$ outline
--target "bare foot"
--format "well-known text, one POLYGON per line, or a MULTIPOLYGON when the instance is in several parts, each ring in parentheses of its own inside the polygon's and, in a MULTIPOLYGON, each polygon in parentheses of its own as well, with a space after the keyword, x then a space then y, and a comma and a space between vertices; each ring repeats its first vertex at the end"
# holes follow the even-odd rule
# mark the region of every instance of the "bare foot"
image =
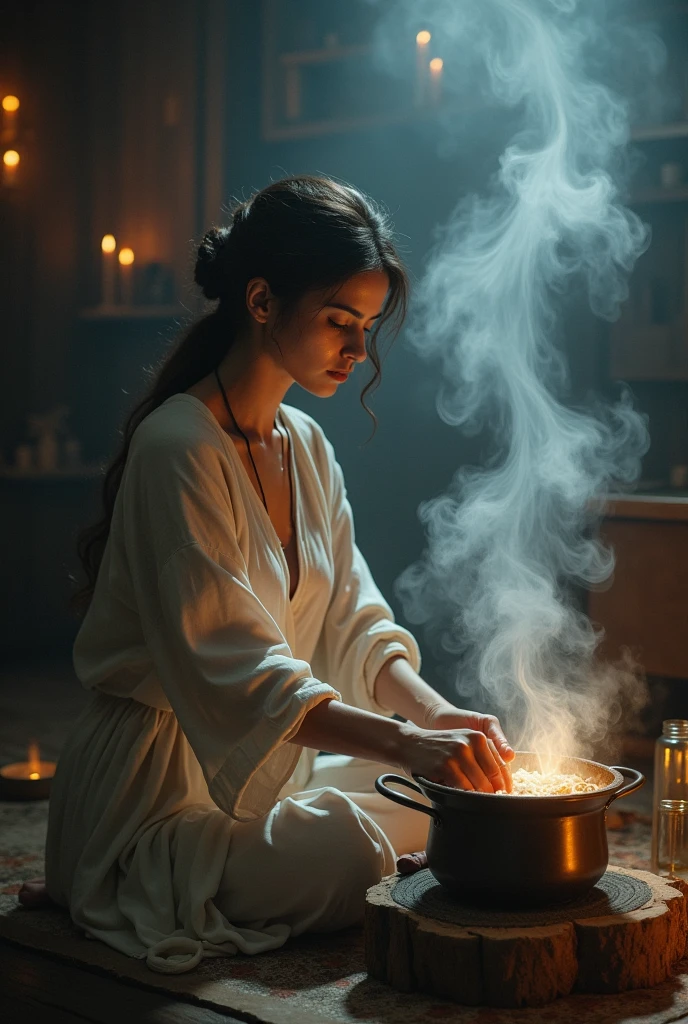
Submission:
POLYGON ((44 878, 34 878, 23 883, 18 895, 19 902, 24 906, 31 909, 52 904, 53 902, 47 891, 44 878))
POLYGON ((411 874, 423 869, 427 868, 427 856, 425 851, 421 851, 414 853, 401 855, 397 860, 396 868, 399 873, 403 875, 411 874))

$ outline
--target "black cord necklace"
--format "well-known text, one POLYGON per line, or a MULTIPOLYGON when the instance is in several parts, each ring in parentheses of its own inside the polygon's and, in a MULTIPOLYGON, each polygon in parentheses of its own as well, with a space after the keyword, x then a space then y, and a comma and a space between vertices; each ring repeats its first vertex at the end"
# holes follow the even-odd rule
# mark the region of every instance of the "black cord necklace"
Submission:
MULTIPOLYGON (((214 374, 226 407, 232 421, 244 440, 247 448, 248 453, 260 490, 263 504, 268 515, 269 511, 262 483, 253 457, 249 440, 240 427, 232 411, 225 391, 216 368, 214 374)), ((288 468, 290 488, 290 509, 292 530, 294 528, 293 491, 293 484, 291 470, 291 462, 285 455, 285 440, 282 428, 289 438, 289 434, 286 426, 283 422, 281 430, 275 420, 275 426, 279 431, 282 443, 282 463, 283 467, 286 458, 288 468)))

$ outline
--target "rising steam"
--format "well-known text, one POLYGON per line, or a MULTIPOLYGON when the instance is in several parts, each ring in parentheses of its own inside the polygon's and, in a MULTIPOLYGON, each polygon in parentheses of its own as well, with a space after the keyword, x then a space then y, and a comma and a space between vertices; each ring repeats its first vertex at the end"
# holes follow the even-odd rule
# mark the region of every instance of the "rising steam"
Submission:
MULTIPOLYGON (((595 538, 592 500, 611 490, 627 487, 637 478, 648 440, 645 420, 625 397, 616 405, 585 412, 562 405, 567 368, 555 342, 555 302, 574 275, 586 279, 592 309, 600 316, 613 320, 627 294, 627 275, 650 241, 646 227, 621 201, 614 170, 629 134, 627 103, 585 72, 600 41, 600 26, 573 0, 414 0, 408 6, 408 30, 422 19, 442 41, 446 67, 468 67, 479 58, 491 95, 502 103, 522 110, 522 127, 501 155, 498 174, 483 196, 462 201, 439 233, 418 291, 411 341, 420 353, 440 361, 443 379, 436 406, 444 422, 468 431, 493 427, 500 455, 488 468, 460 468, 446 493, 423 503, 418 512, 427 532, 427 549, 395 584, 408 621, 426 625, 456 661, 456 688, 461 695, 478 694, 498 711, 514 746, 547 754, 590 754, 626 706, 642 703, 643 684, 630 670, 598 664, 594 655, 600 638, 570 596, 572 584, 599 585, 613 573, 613 554, 595 538)), ((658 41, 652 36, 646 53, 656 62, 658 41)))

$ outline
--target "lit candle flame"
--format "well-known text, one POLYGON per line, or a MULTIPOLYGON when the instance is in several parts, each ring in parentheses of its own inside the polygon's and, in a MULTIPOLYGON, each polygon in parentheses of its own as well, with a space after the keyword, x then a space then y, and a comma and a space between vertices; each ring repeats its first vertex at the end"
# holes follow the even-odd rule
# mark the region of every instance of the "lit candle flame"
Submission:
POLYGON ((115 251, 116 247, 116 240, 114 235, 111 234, 107 234, 103 236, 101 243, 101 248, 104 253, 111 253, 115 251))
POLYGON ((6 150, 3 155, 3 161, 6 167, 13 168, 19 164, 20 160, 20 154, 15 150, 6 150))
POLYGON ((419 31, 416 37, 416 42, 421 46, 426 46, 430 42, 432 37, 430 32, 426 30, 421 30, 423 31, 419 31))
POLYGON ((20 103, 19 98, 13 95, 8 95, 2 98, 2 106, 3 110, 9 113, 15 113, 19 109, 20 103))
POLYGON ((28 753, 28 758, 29 778, 34 779, 40 779, 40 752, 38 744, 35 740, 29 742, 28 753))
POLYGON ((122 266, 129 266, 134 263, 135 256, 133 250, 130 248, 126 247, 121 249, 118 256, 119 262, 122 266))

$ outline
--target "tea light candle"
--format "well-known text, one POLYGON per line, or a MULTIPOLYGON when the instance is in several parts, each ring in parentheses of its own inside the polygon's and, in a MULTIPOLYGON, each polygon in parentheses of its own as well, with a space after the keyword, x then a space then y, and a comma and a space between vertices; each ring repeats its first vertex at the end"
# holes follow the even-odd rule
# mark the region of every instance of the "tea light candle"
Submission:
POLYGON ((133 299, 133 266, 135 258, 135 254, 131 248, 125 247, 120 250, 118 257, 120 266, 121 302, 123 306, 131 306, 133 299))
POLYGON ((20 155, 16 150, 10 149, 3 152, 3 168, 2 166, 3 175, 2 179, 5 186, 12 186, 16 184, 17 173, 20 162, 20 155))
POLYGON ((10 763, 0 767, 0 800, 18 800, 22 801, 49 798, 51 782, 56 770, 56 763, 40 759, 38 744, 34 742, 29 744, 28 761, 10 763))
POLYGON ((421 30, 416 36, 416 106, 423 106, 426 101, 428 70, 428 62, 427 58, 429 49, 429 45, 432 37, 430 32, 426 30, 421 30))
POLYGON ((2 138, 3 142, 12 142, 16 136, 17 130, 17 119, 20 102, 17 96, 13 95, 5 95, 2 100, 2 138))
POLYGON ((436 57, 431 60, 429 64, 430 76, 430 97, 433 105, 438 105, 441 98, 441 90, 442 75, 444 63, 442 58, 436 57))
POLYGON ((109 307, 115 304, 116 248, 116 238, 111 234, 105 234, 101 241, 102 260, 101 269, 102 273, 101 288, 101 302, 103 306, 109 307))

